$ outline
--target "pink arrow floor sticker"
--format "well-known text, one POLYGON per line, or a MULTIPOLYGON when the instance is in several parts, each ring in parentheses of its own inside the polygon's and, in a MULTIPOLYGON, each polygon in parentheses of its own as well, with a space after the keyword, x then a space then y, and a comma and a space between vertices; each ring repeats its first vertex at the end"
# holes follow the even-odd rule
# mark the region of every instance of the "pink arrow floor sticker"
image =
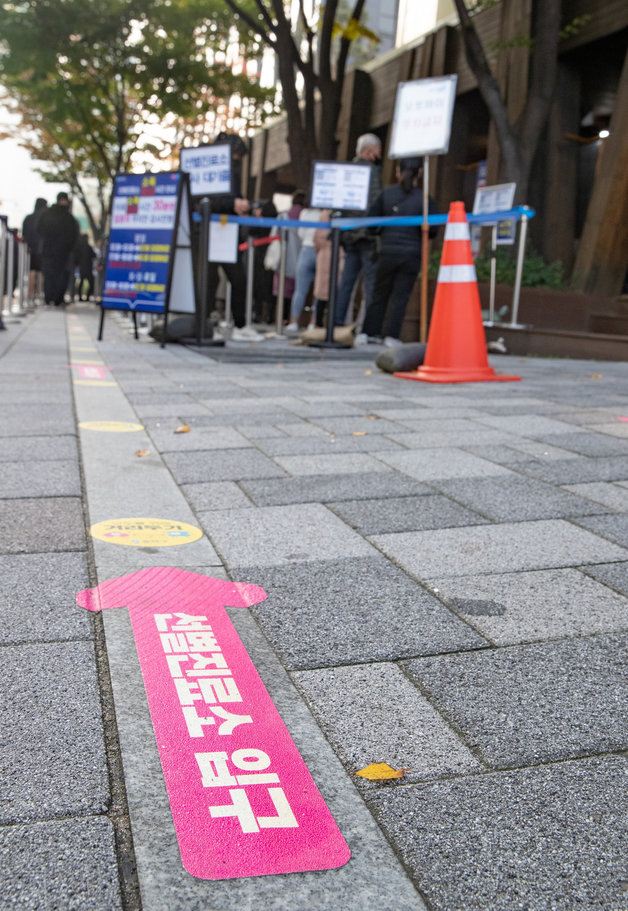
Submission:
POLYGON ((91 611, 128 606, 184 868, 196 878, 217 879, 330 869, 344 865, 351 853, 226 612, 224 606, 247 607, 266 599, 266 593, 255 585, 228 582, 173 568, 156 567, 129 574, 77 593, 77 604, 91 611))

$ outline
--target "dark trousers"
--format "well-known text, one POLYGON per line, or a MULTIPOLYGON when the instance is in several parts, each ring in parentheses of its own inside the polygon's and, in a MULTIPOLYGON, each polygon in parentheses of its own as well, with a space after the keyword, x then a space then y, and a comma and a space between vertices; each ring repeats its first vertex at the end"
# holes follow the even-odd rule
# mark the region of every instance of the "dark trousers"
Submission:
POLYGON ((234 325, 238 328, 242 328, 245 324, 246 290, 246 276, 241 256, 236 263, 215 263, 211 261, 208 265, 208 316, 215 308, 215 294, 218 283, 218 265, 222 268, 231 286, 231 309, 234 325))
POLYGON ((44 280, 44 296, 46 304, 54 304, 58 305, 63 304, 70 277, 70 271, 65 260, 54 257, 42 256, 42 269, 44 280))
POLYGON ((399 338, 407 304, 415 281, 419 273, 420 265, 416 259, 408 260, 404 259, 380 258, 377 267, 372 299, 367 309, 362 331, 369 336, 379 336, 399 338))

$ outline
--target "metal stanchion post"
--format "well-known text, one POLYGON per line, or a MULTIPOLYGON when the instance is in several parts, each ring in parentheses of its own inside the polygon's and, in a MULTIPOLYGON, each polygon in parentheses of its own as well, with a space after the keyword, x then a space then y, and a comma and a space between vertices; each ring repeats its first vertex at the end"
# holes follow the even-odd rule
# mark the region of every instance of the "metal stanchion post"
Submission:
POLYGON ((206 324, 207 312, 208 271, 209 255, 209 233, 210 211, 210 201, 208 197, 204 197, 200 202, 201 218, 201 225, 199 237, 199 272, 198 307, 196 317, 196 339, 199 346, 203 345, 206 324))
POLYGON ((25 301, 25 284, 28 280, 28 273, 26 270, 26 244, 22 241, 17 241, 18 259, 18 315, 22 316, 26 314, 26 309, 24 305, 25 301))
POLYGON ((14 244, 15 240, 12 231, 7 231, 6 256, 6 282, 7 304, 7 310, 10 315, 12 313, 13 303, 14 273, 14 244))
POLYGON ((245 326, 248 330, 252 328, 253 294, 254 268, 254 253, 253 238, 249 237, 247 243, 247 275, 246 298, 245 321, 245 326))
POLYGON ((513 291, 512 314, 511 322, 509 325, 513 328, 520 328, 517 321, 523 268, 528 218, 524 212, 521 217, 519 244, 515 280, 513 291))
POLYGON ((286 243, 287 231, 283 226, 280 230, 280 262, 279 279, 276 310, 276 335, 280 338, 284 337, 283 332, 284 289, 285 282, 286 260, 286 243))
POLYGON ((490 279, 489 302, 489 321, 484 325, 493 326, 495 319, 495 302, 496 280, 496 260, 497 238, 497 224, 492 225, 491 240, 491 258, 490 279))
MULTIPOLYGON (((207 300, 209 273, 209 246, 211 207, 209 198, 205 197, 201 200, 200 207, 201 222, 199 234, 198 261, 198 275, 197 300, 195 326, 196 331, 194 343, 199 346, 224 346, 224 339, 206 339, 205 335, 207 323, 207 300)), ((192 343, 192 339, 184 339, 187 343, 192 343)), ((162 343, 163 348, 165 341, 165 331, 162 343)))
POLYGON ((5 222, 0 218, 0 330, 6 329, 2 319, 2 313, 4 309, 4 305, 6 276, 6 250, 7 246, 5 222))
POLYGON ((326 348, 349 348, 353 345, 334 341, 334 330, 336 298, 338 265, 340 254, 340 229, 336 227, 332 227, 332 240, 330 274, 329 294, 327 315, 326 332, 325 340, 320 342, 314 341, 308 342, 308 346, 326 348))

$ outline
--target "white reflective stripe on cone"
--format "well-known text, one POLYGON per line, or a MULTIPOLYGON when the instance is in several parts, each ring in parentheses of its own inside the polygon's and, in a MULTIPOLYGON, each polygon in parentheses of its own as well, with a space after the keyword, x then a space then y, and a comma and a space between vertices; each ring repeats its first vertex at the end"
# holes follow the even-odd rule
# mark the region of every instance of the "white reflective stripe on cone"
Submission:
POLYGON ((447 283, 468 283, 477 281, 475 268, 474 265, 448 265, 444 266, 440 266, 437 281, 447 283))
POLYGON ((470 240, 470 234, 468 222, 448 222, 446 226, 444 238, 445 241, 452 240, 470 240))

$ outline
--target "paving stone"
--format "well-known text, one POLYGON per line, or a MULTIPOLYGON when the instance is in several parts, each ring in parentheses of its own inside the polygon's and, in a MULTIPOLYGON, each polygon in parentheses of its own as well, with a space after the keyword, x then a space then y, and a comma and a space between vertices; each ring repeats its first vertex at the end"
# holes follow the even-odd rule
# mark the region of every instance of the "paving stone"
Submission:
POLYGON ((3 872, 3 893, 0 897, 0 908, 45 911, 62 908, 66 911, 111 911, 122 907, 117 874, 117 862, 113 829, 109 820, 103 817, 86 817, 6 827, 0 829, 0 860, 3 872))
POLYGON ((267 591, 268 599, 251 609, 286 666, 290 668, 308 668, 447 652, 459 649, 482 648, 486 641, 401 571, 378 554, 367 558, 306 562, 277 567, 257 566, 249 570, 249 577, 267 591))
MULTIPOLYGON (((474 577, 433 579, 428 587, 484 635, 498 645, 508 645, 532 641, 628 629, 628 603, 626 599, 593 582, 574 569, 552 570, 489 575, 474 577)), ((628 564, 616 564, 620 567, 628 564)))
POLYGON ((508 469, 466 452, 460 449, 448 448, 435 448, 433 449, 393 453, 382 453, 377 456, 381 462, 409 476, 421 481, 429 481, 445 478, 498 476, 512 475, 508 469))
POLYGON ((628 724, 625 707, 628 696, 628 677, 624 670, 628 654, 628 634, 616 634, 539 644, 525 645, 450 656, 414 659, 404 665, 412 678, 416 680, 447 719, 454 723, 469 746, 474 746, 488 766, 502 768, 535 764, 624 749, 628 746, 628 724))
POLYGON ((481 420, 483 424, 496 429, 512 433, 517 436, 531 437, 537 439, 551 435, 569 434, 574 429, 568 424, 557 419, 536 414, 498 415, 484 414, 481 420))
POLYGON ((150 435, 156 448, 162 453, 167 452, 194 451, 205 451, 231 449, 242 449, 251 446, 251 442, 233 428, 225 427, 216 428, 202 427, 195 427, 188 432, 176 433, 177 427, 184 426, 173 421, 168 429, 164 428, 150 429, 150 435))
POLYGON ((583 566, 582 569, 589 575, 622 594, 628 596, 628 562, 624 563, 608 564, 603 564, 596 566, 583 566))
MULTIPOLYGON (((335 436, 327 434, 321 437, 307 437, 287 438, 282 434, 274 438, 259 438, 257 442, 258 448, 266 454, 272 457, 280 456, 305 455, 309 456, 339 453, 354 453, 377 451, 399 451, 403 448, 400 444, 380 435, 342 436, 335 436)), ((248 439, 255 439, 250 434, 248 439)))
POLYGON ((62 460, 46 461, 33 460, 32 458, 26 461, 3 462, 0 472, 0 498, 5 498, 60 497, 81 497, 81 483, 77 461, 62 460))
POLYGON ((329 431, 315 424, 305 421, 288 423, 285 420, 275 425, 282 433, 289 437, 325 438, 329 437, 329 431))
POLYGON ((616 484, 607 482, 592 482, 583 484, 565 485, 565 489, 579 496, 585 497, 595 502, 602 504, 610 510, 618 512, 628 512, 628 489, 620 484, 616 484))
POLYGON ((531 522, 434 530, 372 536, 375 545, 409 572, 422 579, 446 576, 456 576, 575 566, 585 563, 608 562, 626 559, 628 552, 562 519, 531 522))
POLYGON ((253 505, 250 500, 234 481, 223 481, 181 485, 181 489, 193 509, 197 512, 219 509, 238 508, 245 508, 253 505))
POLYGON ((398 433, 402 432, 402 427, 398 423, 371 415, 370 417, 361 415, 357 416, 333 417, 321 417, 313 419, 319 427, 330 433, 338 435, 349 435, 353 433, 382 434, 398 433))
MULTIPOLYGON (((433 413, 426 415, 421 415, 418 419, 410 418, 397 418, 397 424, 405 428, 405 432, 414 432, 420 435, 424 434, 428 436, 441 434, 456 435, 459 442, 464 440, 468 434, 475 435, 479 433, 489 434, 494 433, 481 424, 465 417, 453 417, 446 414, 435 419, 433 413)), ((400 433, 404 432, 398 425, 396 432, 400 433)))
POLYGON ((599 516, 594 516, 578 519, 578 523, 599 535, 624 547, 628 547, 628 515, 603 515, 599 516))
POLYGON ((625 907, 625 858, 626 816, 628 812, 627 763, 625 757, 612 756, 506 773, 497 773, 435 783, 391 787, 365 796, 387 834, 397 845, 407 869, 434 911, 487 911, 491 909, 529 909, 533 911, 574 911, 577 907, 591 911, 622 911, 625 907))
POLYGON ((504 466, 513 466, 516 471, 518 463, 531 463, 533 459, 540 463, 556 460, 564 460, 569 458, 578 459, 577 454, 558 449, 537 441, 521 441, 525 445, 525 450, 519 446, 519 440, 515 448, 515 442, 511 437, 508 445, 476 445, 464 446, 465 451, 504 466))
POLYGON ((332 502, 346 500, 378 498, 390 496, 410 496, 433 492, 431 488, 407 477, 393 472, 368 472, 364 474, 355 474, 331 476, 315 476, 274 480, 243 481, 241 487, 261 506, 314 502, 332 502))
POLYGON ((601 433, 580 432, 582 433, 555 434, 549 434, 544 438, 552 445, 584 455, 594 457, 624 455, 628 453, 628 441, 613 438, 601 433))
MULTIPOLYGON (((481 770, 481 766, 428 702, 410 682, 399 668, 390 662, 296 672, 293 677, 349 773, 353 774, 371 763, 385 762, 397 769, 404 768, 407 782, 447 774, 461 774, 481 770)), ((357 777, 356 782, 363 790, 378 789, 379 785, 357 777)))
POLYGON ((94 659, 94 645, 90 642, 63 642, 1 647, 3 683, 0 693, 0 716, 3 735, 0 748, 5 794, 0 809, 0 824, 40 820, 49 817, 103 812, 109 800, 109 790, 101 721, 101 709, 94 659))
POLYGON ((354 501, 328 504, 342 519, 365 535, 482 524, 488 520, 442 495, 435 494, 423 496, 354 501))
MULTIPOLYGON (((62 460, 78 460, 78 453, 76 437, 72 435, 65 436, 54 436, 0 437, 0 463, 9 462, 27 462, 35 457, 38 462, 62 460)), ((4 469, 0 466, 0 478, 4 469)))
POLYGON ((285 473, 280 467, 261 453, 252 449, 232 449, 225 451, 196 451, 180 453, 164 453, 164 460, 179 484, 263 478, 285 477, 285 473))
POLYGON ((0 437, 24 437, 57 436, 72 435, 75 431, 75 422, 70 406, 58 409, 46 404, 37 407, 23 406, 11 410, 3 408, 3 417, 0 423, 0 437))
POLYGON ((86 550, 86 543, 81 499, 66 497, 59 498, 15 499, 0 501, 0 552, 9 554, 18 553, 40 553, 79 550, 86 550))
POLYGON ((376 472, 389 472, 390 468, 368 454, 358 453, 332 453, 327 455, 305 456, 278 456, 274 459, 280 467, 293 476, 304 476, 337 475, 357 473, 361 475, 376 472))
POLYGON ((577 495, 533 479, 512 476, 505 478, 487 478, 437 480, 432 483, 445 494, 492 520, 499 522, 532 520, 595 514, 604 511, 604 507, 577 495))
POLYGON ((427 432, 391 433, 388 438, 409 449, 428 449, 454 447, 467 450, 471 446, 475 446, 478 450, 478 455, 483 456, 479 449, 507 443, 512 437, 500 431, 492 431, 485 428, 479 428, 473 431, 468 431, 462 434, 455 432, 443 432, 433 431, 427 432))
POLYGON ((318 504, 271 507, 248 510, 215 511, 204 516, 204 529, 222 558, 231 568, 276 565, 374 555, 374 549, 325 507, 318 504))
POLYGON ((75 602, 76 593, 89 585, 85 555, 78 553, 0 555, 0 645, 41 640, 91 638, 91 627, 89 615, 84 611, 77 610, 75 602))
POLYGON ((517 470, 542 480, 564 486, 578 483, 610 481, 628 481, 628 457, 615 456, 602 458, 590 458, 584 457, 567 460, 554 461, 550 463, 528 462, 522 462, 517 466, 517 470))

